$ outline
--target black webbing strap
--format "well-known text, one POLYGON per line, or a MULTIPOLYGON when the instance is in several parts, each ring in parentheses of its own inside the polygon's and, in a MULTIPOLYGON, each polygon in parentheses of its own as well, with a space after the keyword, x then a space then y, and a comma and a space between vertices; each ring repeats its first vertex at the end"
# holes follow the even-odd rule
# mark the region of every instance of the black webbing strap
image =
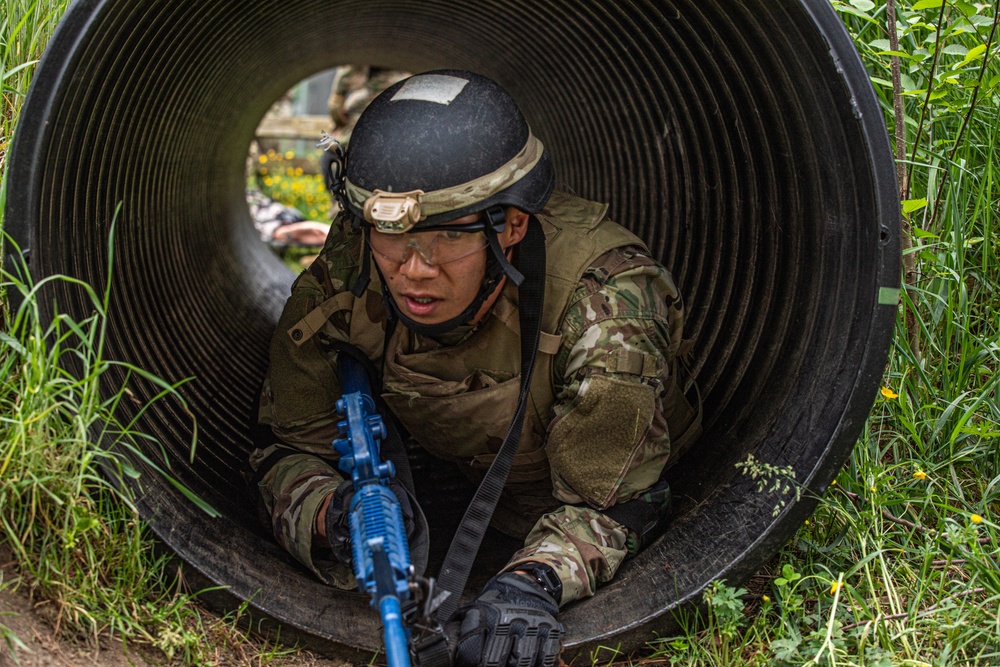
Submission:
MULTIPOLYGON (((538 348, 545 283, 545 239, 540 223, 531 215, 524 241, 519 248, 519 266, 526 278, 519 288, 519 315, 521 346, 521 374, 520 391, 514 417, 501 447, 475 494, 455 534, 437 579, 437 588, 451 593, 434 614, 440 623, 445 623, 457 608, 475 558, 508 476, 521 436, 534 363, 538 348)), ((429 664, 421 659, 421 665, 429 664)))

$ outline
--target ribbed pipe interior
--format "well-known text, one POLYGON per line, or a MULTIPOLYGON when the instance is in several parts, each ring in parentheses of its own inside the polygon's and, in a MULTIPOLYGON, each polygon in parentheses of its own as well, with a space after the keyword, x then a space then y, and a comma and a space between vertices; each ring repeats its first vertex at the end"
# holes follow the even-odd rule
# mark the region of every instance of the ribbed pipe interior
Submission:
MULTIPOLYGON (((380 643, 376 620, 362 596, 333 592, 314 581, 256 529, 254 506, 240 474, 249 446, 246 425, 265 366, 268 342, 293 276, 256 237, 243 196, 245 156, 258 121, 276 98, 304 76, 342 63, 365 63, 415 71, 449 66, 480 71, 510 89, 554 158, 560 185, 586 198, 610 202, 611 216, 639 234, 675 275, 687 301, 689 334, 696 337, 692 367, 704 400, 707 430, 695 449, 670 475, 678 501, 670 530, 590 601, 565 610, 570 645, 580 649, 603 643, 632 649, 670 625, 670 611, 719 577, 736 581, 750 574, 792 534, 845 460, 874 399, 896 312, 888 297, 898 282, 898 224, 892 164, 880 110, 850 41, 826 0, 625 0, 477 0, 207 0, 203 2, 81 0, 72 6, 43 59, 21 118, 12 154, 6 220, 37 278, 62 272, 101 285, 106 278, 108 235, 118 205, 109 353, 173 381, 194 377, 182 389, 199 425, 199 449, 193 464, 188 457, 192 418, 169 402, 158 403, 139 422, 167 450, 176 477, 223 513, 211 520, 150 472, 142 483, 141 511, 165 543, 194 569, 299 634, 369 651, 380 643), (771 465, 791 466, 808 492, 772 518, 777 496, 763 493, 733 465, 750 454, 771 465)), ((50 290, 62 310, 85 315, 90 307, 79 291, 63 286, 50 290)))

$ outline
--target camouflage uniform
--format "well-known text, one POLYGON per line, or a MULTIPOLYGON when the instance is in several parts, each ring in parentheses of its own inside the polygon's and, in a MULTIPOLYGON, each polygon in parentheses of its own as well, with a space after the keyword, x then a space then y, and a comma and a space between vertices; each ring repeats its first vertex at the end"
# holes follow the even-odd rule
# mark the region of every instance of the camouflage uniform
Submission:
MULTIPOLYGON (((522 439, 492 525, 509 534, 527 538, 507 567, 536 560, 552 566, 564 584, 561 605, 592 594, 598 585, 612 578, 629 551, 628 529, 600 511, 638 496, 654 484, 673 453, 668 427, 693 421, 688 408, 680 421, 670 419, 676 404, 675 357, 681 344, 683 313, 680 297, 669 273, 649 256, 640 239, 604 218, 607 207, 556 192, 538 218, 547 233, 546 303, 542 318, 542 334, 522 439)), ((342 578, 315 560, 324 552, 311 542, 317 513, 323 498, 340 484, 329 442, 336 436, 334 404, 338 396, 335 362, 322 351, 327 340, 347 341, 362 350, 383 372, 383 399, 414 439, 434 455, 455 462, 475 481, 482 477, 497 452, 514 410, 519 386, 517 291, 509 282, 487 316, 476 327, 464 327, 441 340, 428 339, 399 326, 386 346, 384 339, 385 312, 377 278, 359 300, 348 293, 358 271, 361 246, 356 233, 332 234, 320 259, 296 281, 272 343, 271 366, 262 396, 260 418, 291 453, 264 473, 259 486, 277 539, 290 553, 328 582, 342 578)), ((255 452, 251 462, 256 468, 275 448, 255 452)))
POLYGON ((344 135, 339 135, 342 139, 346 139, 360 115, 375 96, 390 86, 408 76, 405 72, 360 65, 346 65, 337 68, 331 88, 331 94, 327 104, 333 125, 333 131, 342 131, 344 135))

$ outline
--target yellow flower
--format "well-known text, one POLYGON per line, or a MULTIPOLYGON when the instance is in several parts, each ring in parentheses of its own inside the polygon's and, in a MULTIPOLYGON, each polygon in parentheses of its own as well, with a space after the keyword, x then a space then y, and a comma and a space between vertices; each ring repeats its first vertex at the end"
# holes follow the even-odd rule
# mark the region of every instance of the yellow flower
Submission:
POLYGON ((770 600, 769 596, 765 595, 762 595, 762 601, 765 603, 769 603, 770 601, 770 600))
POLYGON ((913 472, 912 477, 915 479, 919 480, 923 480, 927 478, 927 473, 921 470, 916 470, 918 471, 913 472))
POLYGON ((980 524, 983 520, 982 516, 978 514, 973 514, 972 513, 971 518, 972 523, 976 524, 980 524))
POLYGON ((295 154, 293 151, 289 150, 284 153, 284 157, 289 160, 294 158, 295 154))
POLYGON ((259 162, 262 164, 266 163, 268 160, 267 156, 263 154, 259 156, 259 162))
POLYGON ((898 398, 898 394, 894 392, 888 387, 881 387, 881 394, 887 399, 893 399, 898 398))
POLYGON ((838 481, 834 480, 831 482, 831 486, 836 485, 838 481))
POLYGON ((837 590, 843 585, 838 581, 833 581, 830 590, 830 594, 833 594, 837 592, 837 590))
POLYGON ((804 524, 808 526, 809 524, 810 526, 810 522, 807 518, 807 520, 805 520, 804 524))
POLYGON ((870 490, 873 492, 877 492, 877 487, 873 485, 873 486, 870 487, 870 490))

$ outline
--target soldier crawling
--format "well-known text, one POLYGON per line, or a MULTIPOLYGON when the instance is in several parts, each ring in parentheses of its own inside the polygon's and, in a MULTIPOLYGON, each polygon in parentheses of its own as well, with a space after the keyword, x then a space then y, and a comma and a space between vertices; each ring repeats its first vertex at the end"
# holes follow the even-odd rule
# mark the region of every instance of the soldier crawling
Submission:
POLYGON ((459 609, 451 621, 458 633, 456 664, 481 665, 489 652, 503 654, 498 664, 551 666, 557 658, 563 629, 557 619, 560 607, 590 595, 657 532, 670 495, 660 475, 697 433, 699 419, 678 388, 676 358, 682 343, 683 306, 673 280, 638 237, 605 217, 608 206, 554 191, 554 164, 509 94, 491 80, 470 72, 446 70, 413 76, 388 88, 371 103, 356 125, 337 194, 346 205, 318 260, 296 279, 273 338, 258 419, 271 431, 250 457, 268 518, 278 543, 325 582, 344 585, 347 570, 336 561, 345 557, 345 476, 337 470, 331 443, 337 435, 335 403, 339 396, 333 340, 356 346, 381 372, 383 399, 409 436, 436 457, 452 461, 475 480, 481 479, 503 440, 518 401, 520 373, 519 265, 532 224, 544 232, 545 265, 541 333, 521 440, 492 526, 525 542, 474 602, 459 609), (530 647, 496 647, 497 603, 518 603, 543 613, 539 637, 530 647))

